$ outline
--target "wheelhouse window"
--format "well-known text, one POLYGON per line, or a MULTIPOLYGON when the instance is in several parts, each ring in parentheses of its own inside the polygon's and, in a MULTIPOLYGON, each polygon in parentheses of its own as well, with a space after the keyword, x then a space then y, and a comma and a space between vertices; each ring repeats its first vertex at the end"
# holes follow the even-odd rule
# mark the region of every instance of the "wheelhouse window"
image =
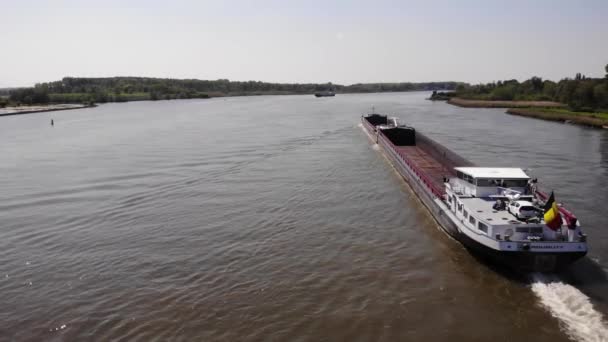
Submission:
POLYGON ((504 180, 504 186, 507 187, 526 187, 528 180, 524 179, 520 179, 512 180, 505 179, 507 180, 504 180))
POLYGON ((490 179, 476 179, 476 185, 480 187, 489 187, 496 186, 496 185, 494 181, 490 179))
POLYGON ((467 211, 465 210, 463 210, 463 215, 466 220, 469 216, 467 211))
POLYGON ((477 224, 476 223, 476 219, 472 216, 469 217, 469 222, 473 225, 477 224))
POLYGON ((479 230, 485 232, 483 233, 487 233, 488 227, 487 225, 481 222, 478 223, 478 228, 479 230))
POLYGON ((459 213, 460 212, 462 212, 463 208, 463 204, 459 203, 457 205, 459 213))
POLYGON ((480 187, 494 187, 498 186, 503 187, 526 187, 528 181, 525 179, 475 179, 475 184, 480 187))
POLYGON ((469 183, 474 184, 475 184, 475 179, 471 176, 463 173, 459 171, 457 171, 457 178, 461 179, 469 183))

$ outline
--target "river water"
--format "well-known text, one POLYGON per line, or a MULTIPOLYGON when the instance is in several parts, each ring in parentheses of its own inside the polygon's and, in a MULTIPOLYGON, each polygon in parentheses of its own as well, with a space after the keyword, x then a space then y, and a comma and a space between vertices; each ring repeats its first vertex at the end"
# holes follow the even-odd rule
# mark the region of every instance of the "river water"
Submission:
POLYGON ((345 95, 318 99, 311 96, 279 96, 105 104, 96 108, 0 118, 0 341, 162 341, 491 341, 608 341, 608 229, 608 132, 508 115, 499 109, 464 109, 423 100, 427 93, 345 95), (395 115, 481 166, 525 166, 575 212, 586 228, 591 247, 589 256, 563 275, 530 275, 529 279, 511 277, 479 261, 442 232, 405 183, 368 141, 358 124, 360 116, 374 105, 377 111, 395 115))

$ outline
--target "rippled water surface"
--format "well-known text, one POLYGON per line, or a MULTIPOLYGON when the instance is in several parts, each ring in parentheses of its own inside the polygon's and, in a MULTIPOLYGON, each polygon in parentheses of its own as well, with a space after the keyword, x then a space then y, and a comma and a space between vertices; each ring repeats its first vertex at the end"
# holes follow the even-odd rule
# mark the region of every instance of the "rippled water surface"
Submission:
POLYGON ((608 196, 608 132, 506 115, 499 109, 464 109, 424 100, 425 93, 346 95, 318 99, 311 96, 281 96, 108 104, 89 109, 0 118, 0 340, 15 341, 153 340, 256 341, 529 341, 608 340, 605 316, 608 312, 608 231, 606 215, 608 196), (573 266, 567 274, 526 280, 510 278, 475 259, 456 242, 444 235, 419 201, 358 127, 359 117, 373 105, 378 111, 394 114, 481 166, 526 166, 581 218, 592 243, 589 257, 573 266))

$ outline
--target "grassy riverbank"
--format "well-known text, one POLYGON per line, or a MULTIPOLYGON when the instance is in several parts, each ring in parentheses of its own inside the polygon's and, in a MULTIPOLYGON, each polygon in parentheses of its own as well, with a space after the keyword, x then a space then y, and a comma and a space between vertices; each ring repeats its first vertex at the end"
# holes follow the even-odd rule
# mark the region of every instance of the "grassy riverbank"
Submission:
POLYGON ((92 107, 96 106, 92 104, 87 105, 83 104, 49 104, 47 105, 39 105, 10 107, 0 108, 0 116, 6 116, 26 114, 38 113, 55 111, 77 109, 92 107))
POLYGON ((463 107, 508 108, 507 113, 511 114, 548 120, 566 122, 595 127, 608 127, 608 64, 604 67, 607 74, 603 77, 588 77, 578 72, 573 78, 565 78, 557 82, 543 79, 539 77, 533 77, 522 82, 514 79, 474 85, 460 85, 450 94, 451 98, 448 103, 463 107))
POLYGON ((599 128, 608 128, 608 113, 599 112, 599 113, 576 112, 565 109, 554 108, 510 108, 505 112, 509 114, 535 118, 553 121, 566 122, 588 126, 599 128))
POLYGON ((470 100, 458 98, 453 98, 447 101, 447 102, 453 105, 470 108, 507 108, 506 113, 510 114, 552 121, 565 122, 599 128, 608 128, 608 113, 604 112, 589 112, 573 111, 569 109, 567 105, 556 102, 548 101, 501 101, 479 100, 470 100))
POLYGON ((528 108, 532 107, 537 108, 566 108, 566 105, 561 103, 550 101, 509 101, 479 100, 472 100, 455 97, 446 101, 450 104, 462 107, 475 108, 528 108))

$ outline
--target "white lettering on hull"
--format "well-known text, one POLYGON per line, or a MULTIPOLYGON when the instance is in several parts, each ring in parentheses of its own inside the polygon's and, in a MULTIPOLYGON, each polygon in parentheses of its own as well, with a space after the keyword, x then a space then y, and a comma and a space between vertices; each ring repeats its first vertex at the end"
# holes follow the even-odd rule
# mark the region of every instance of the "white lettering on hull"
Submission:
POLYGON ((530 248, 535 249, 562 249, 565 247, 562 245, 531 245, 530 248))

